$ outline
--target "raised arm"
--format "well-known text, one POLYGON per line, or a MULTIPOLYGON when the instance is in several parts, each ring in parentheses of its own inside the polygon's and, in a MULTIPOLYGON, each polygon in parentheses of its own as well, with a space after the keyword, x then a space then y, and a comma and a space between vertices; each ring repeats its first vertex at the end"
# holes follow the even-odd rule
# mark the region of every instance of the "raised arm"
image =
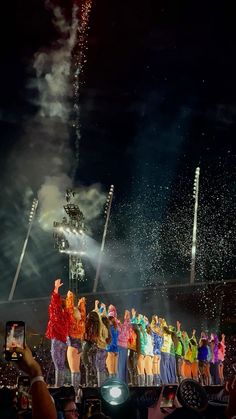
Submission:
POLYGON ((28 374, 31 380, 32 407, 32 419, 40 419, 44 418, 51 419, 56 419, 57 417, 56 409, 46 384, 44 381, 41 368, 37 361, 33 358, 32 354, 29 348, 27 346, 23 349, 19 348, 16 349, 17 352, 22 353, 22 358, 17 364, 18 368, 28 374))

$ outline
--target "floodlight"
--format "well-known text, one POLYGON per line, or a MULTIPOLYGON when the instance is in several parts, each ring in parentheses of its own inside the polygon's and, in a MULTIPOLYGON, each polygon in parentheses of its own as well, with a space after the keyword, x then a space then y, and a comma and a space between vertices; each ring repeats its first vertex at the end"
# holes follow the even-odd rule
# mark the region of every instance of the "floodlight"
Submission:
POLYGON ((128 399, 129 395, 129 389, 126 383, 118 379, 114 378, 110 378, 105 381, 101 387, 101 396, 108 404, 113 405, 120 405, 122 404, 128 399))

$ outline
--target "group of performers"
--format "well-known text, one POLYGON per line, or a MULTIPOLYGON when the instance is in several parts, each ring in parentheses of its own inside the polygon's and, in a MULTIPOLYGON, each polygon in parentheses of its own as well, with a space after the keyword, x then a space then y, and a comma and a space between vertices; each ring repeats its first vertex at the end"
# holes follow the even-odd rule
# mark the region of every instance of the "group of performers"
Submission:
POLYGON ((223 365, 225 354, 225 338, 223 334, 220 341, 215 333, 207 334, 203 331, 198 341, 195 328, 190 335, 181 328, 181 324, 178 320, 175 327, 167 324, 166 320, 155 315, 150 320, 132 308, 131 312, 125 310, 123 319, 118 319, 116 308, 113 304, 108 307, 96 300, 92 311, 86 314, 86 301, 84 297, 79 299, 78 304, 74 304, 75 297, 72 292, 68 291, 66 298, 62 298, 59 293, 59 288, 63 285, 60 279, 56 279, 49 307, 49 318, 46 335, 51 341, 51 354, 55 369, 55 387, 64 385, 66 355, 71 373, 71 382, 77 393, 81 380, 81 362, 85 366, 85 386, 101 386, 108 377, 116 377, 130 385, 147 386, 178 383, 187 378, 198 380, 205 385, 223 383, 223 365))

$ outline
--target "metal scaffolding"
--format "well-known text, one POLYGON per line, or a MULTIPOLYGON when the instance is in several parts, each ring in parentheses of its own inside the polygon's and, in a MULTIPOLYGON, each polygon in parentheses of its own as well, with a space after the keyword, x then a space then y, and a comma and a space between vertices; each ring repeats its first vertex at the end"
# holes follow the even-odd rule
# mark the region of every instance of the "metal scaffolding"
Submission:
POLYGON ((67 189, 66 194, 66 198, 67 204, 63 206, 64 210, 66 214, 63 218, 61 222, 55 221, 53 222, 54 231, 53 235, 54 239, 55 247, 62 253, 68 254, 69 280, 68 282, 69 290, 73 292, 76 297, 78 297, 79 287, 79 282, 85 279, 85 272, 83 266, 82 257, 84 253, 85 245, 85 241, 84 230, 85 232, 84 216, 77 203, 75 203, 76 193, 71 189, 67 189))

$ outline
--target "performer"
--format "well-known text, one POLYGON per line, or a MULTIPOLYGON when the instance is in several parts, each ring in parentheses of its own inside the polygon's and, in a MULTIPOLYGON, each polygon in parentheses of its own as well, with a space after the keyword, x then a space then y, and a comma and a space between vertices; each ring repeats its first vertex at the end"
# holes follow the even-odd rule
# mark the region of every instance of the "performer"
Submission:
POLYGON ((225 340, 225 336, 223 333, 221 336, 221 341, 219 342, 218 351, 219 369, 219 377, 221 385, 225 384, 224 383, 224 372, 223 374, 224 366, 224 361, 226 349, 225 340))
POLYGON ((161 353, 161 349, 163 342, 162 332, 161 329, 159 319, 157 315, 153 315, 152 318, 151 325, 150 323, 151 331, 154 343, 153 351, 154 355, 153 360, 153 384, 157 386, 161 384, 160 375, 160 365, 161 353))
MULTIPOLYGON (((145 380, 146 387, 147 386, 152 386, 153 384, 153 368, 154 348, 154 341, 150 325, 146 323, 146 340, 144 348, 145 355, 144 360, 145 380)), ((149 323, 147 318, 147 323, 149 323)))
POLYGON ((137 359, 138 347, 140 347, 139 329, 137 324, 132 324, 131 322, 131 328, 130 337, 128 341, 127 348, 128 346, 128 364, 129 380, 131 385, 133 386, 137 385, 137 359))
POLYGON ((172 384, 177 382, 176 362, 175 351, 176 351, 175 346, 176 348, 176 332, 174 326, 169 325, 168 328, 171 334, 171 344, 170 349, 169 368, 169 383, 173 383, 172 384))
POLYGON ((139 336, 140 346, 137 347, 138 352, 137 359, 137 371, 138 373, 137 378, 138 382, 138 386, 145 386, 145 365, 144 361, 145 357, 145 347, 147 340, 146 326, 145 323, 143 315, 139 314, 138 317, 138 326, 139 336))
MULTIPOLYGON (((196 330, 194 328, 192 332, 192 336, 189 340, 188 338, 185 339, 188 339, 188 343, 185 354, 184 353, 183 370, 183 374, 184 378, 188 378, 198 380, 198 359, 197 361, 198 355, 198 351, 197 342, 195 334, 196 334, 196 330)), ((186 335, 187 337, 187 332, 186 335)))
POLYGON ((128 341, 130 337, 131 331, 130 312, 126 309, 124 315, 124 320, 123 324, 118 324, 118 333, 119 331, 118 340, 118 378, 128 384, 128 369, 127 365, 128 345, 128 341))
POLYGON ((66 307, 65 300, 60 297, 59 293, 59 289, 63 284, 60 279, 56 279, 54 283, 54 289, 51 298, 48 311, 49 315, 49 319, 46 332, 46 337, 51 339, 51 354, 55 369, 55 386, 58 387, 62 386, 64 384, 65 368, 65 358, 67 347, 67 340, 69 328, 69 316, 66 307))
POLYGON ((82 355, 86 373, 86 386, 91 387, 97 384, 96 355, 97 357, 97 341, 99 337, 99 331, 100 323, 98 311, 98 299, 95 302, 95 309, 88 313, 86 320, 85 327, 85 334, 84 339, 85 341, 83 345, 83 355, 82 355))
POLYGON ((95 309, 98 313, 99 317, 99 334, 97 340, 96 366, 97 374, 97 380, 99 388, 107 378, 106 361, 107 354, 106 350, 106 346, 111 343, 110 324, 108 318, 106 314, 106 308, 105 304, 101 303, 100 310, 98 307, 99 302, 97 299, 95 302, 95 309))
POLYGON ((181 324, 177 319, 176 326, 176 342, 174 339, 175 347, 175 352, 176 364, 176 368, 177 380, 179 384, 182 380, 183 363, 184 349, 183 341, 182 340, 181 324))
POLYGON ((68 339, 67 341, 68 345, 67 354, 67 358, 69 366, 71 373, 71 383, 74 387, 76 394, 77 394, 79 388, 80 382, 80 360, 82 349, 82 342, 84 338, 85 331, 86 311, 86 302, 84 297, 79 299, 77 307, 74 306, 74 294, 70 291, 68 291, 66 301, 66 308, 69 315, 69 326, 68 339))
POLYGON ((110 305, 108 309, 108 317, 110 324, 110 330, 112 339, 111 343, 107 345, 106 352, 107 350, 107 356, 106 363, 110 378, 111 377, 116 377, 117 372, 118 358, 118 344, 117 346, 118 340, 118 328, 119 322, 117 318, 117 312, 115 306, 111 305, 110 305))
POLYGON ((172 341, 171 334, 167 326, 166 320, 164 319, 160 319, 161 328, 163 335, 163 343, 161 349, 161 353, 160 370, 161 380, 162 384, 169 384, 171 383, 170 370, 170 353, 172 341))
POLYGON ((210 361, 210 366, 211 384, 216 385, 220 384, 219 372, 219 368, 218 349, 218 337, 215 333, 211 333, 210 346, 212 357, 210 361))
POLYGON ((204 385, 209 385, 210 383, 210 376, 209 361, 211 352, 209 347, 208 344, 208 338, 205 332, 201 332, 201 337, 199 341, 198 352, 198 364, 200 379, 201 384, 204 385))

